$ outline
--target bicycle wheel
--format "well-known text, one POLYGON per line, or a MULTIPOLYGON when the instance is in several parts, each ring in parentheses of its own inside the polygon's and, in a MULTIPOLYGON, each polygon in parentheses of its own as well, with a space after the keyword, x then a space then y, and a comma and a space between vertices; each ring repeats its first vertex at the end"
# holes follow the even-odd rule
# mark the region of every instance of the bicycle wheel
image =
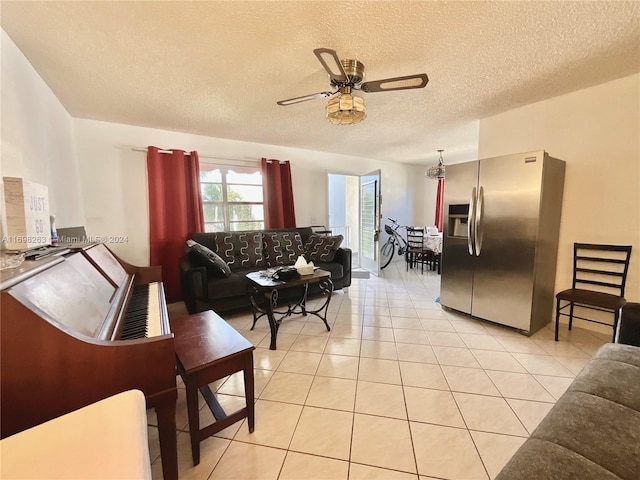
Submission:
POLYGON ((388 266, 392 259, 395 252, 395 243, 390 239, 385 243, 381 249, 381 270, 388 266))

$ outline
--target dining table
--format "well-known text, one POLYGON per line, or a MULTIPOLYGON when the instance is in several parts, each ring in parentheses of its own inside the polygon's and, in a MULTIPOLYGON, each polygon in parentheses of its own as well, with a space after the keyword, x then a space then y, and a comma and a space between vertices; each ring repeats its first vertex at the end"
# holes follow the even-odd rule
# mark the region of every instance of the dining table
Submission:
POLYGON ((430 234, 432 235, 426 234, 424 236, 425 244, 425 248, 432 251, 437 254, 440 254, 442 251, 442 234, 441 232, 437 234, 430 234))

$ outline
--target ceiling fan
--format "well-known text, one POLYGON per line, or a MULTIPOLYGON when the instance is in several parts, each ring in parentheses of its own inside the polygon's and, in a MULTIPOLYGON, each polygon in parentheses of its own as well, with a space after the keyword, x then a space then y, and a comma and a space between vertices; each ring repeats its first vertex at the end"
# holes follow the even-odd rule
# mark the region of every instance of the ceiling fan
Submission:
POLYGON ((326 48, 314 49, 314 53, 329 75, 331 85, 335 91, 326 91, 278 101, 278 105, 287 106, 315 99, 332 97, 327 104, 326 114, 328 121, 334 124, 353 124, 362 121, 366 116, 366 110, 364 99, 352 94, 355 89, 368 93, 398 90, 424 88, 428 82, 428 76, 424 73, 364 82, 364 65, 357 60, 350 59, 340 60, 336 51, 326 48))

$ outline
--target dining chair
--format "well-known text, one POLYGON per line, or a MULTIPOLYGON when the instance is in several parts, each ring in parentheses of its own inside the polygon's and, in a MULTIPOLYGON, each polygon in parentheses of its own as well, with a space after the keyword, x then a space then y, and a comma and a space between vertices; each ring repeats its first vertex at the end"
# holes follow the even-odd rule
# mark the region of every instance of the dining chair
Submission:
POLYGON ((572 288, 564 290, 556 294, 556 311, 555 340, 558 341, 559 319, 561 315, 569 317, 569 330, 571 330, 574 317, 583 320, 613 327, 614 339, 621 308, 626 304, 624 294, 632 245, 611 245, 574 243, 573 276, 572 288), (613 314, 613 324, 604 321, 600 318, 586 318, 574 314, 575 307, 610 313, 613 314), (562 312, 568 307, 569 313, 562 312))
POLYGON ((408 226, 406 229, 407 241, 406 265, 407 269, 415 267, 419 264, 421 265, 422 273, 424 272, 424 265, 426 262, 425 255, 426 257, 426 251, 424 235, 425 231, 423 227, 412 227, 408 226))
POLYGON ((435 253, 434 251, 428 250, 426 256, 426 261, 429 266, 431 271, 437 271, 438 274, 441 274, 441 253, 435 253))

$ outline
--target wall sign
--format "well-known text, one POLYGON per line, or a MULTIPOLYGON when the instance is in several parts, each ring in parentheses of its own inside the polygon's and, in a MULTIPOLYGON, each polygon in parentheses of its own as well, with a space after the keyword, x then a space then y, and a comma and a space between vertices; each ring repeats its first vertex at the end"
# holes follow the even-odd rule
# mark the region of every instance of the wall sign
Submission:
POLYGON ((3 225, 2 248, 8 250, 23 250, 51 244, 50 216, 49 209, 48 187, 16 177, 3 177, 4 205, 2 220, 3 225))

